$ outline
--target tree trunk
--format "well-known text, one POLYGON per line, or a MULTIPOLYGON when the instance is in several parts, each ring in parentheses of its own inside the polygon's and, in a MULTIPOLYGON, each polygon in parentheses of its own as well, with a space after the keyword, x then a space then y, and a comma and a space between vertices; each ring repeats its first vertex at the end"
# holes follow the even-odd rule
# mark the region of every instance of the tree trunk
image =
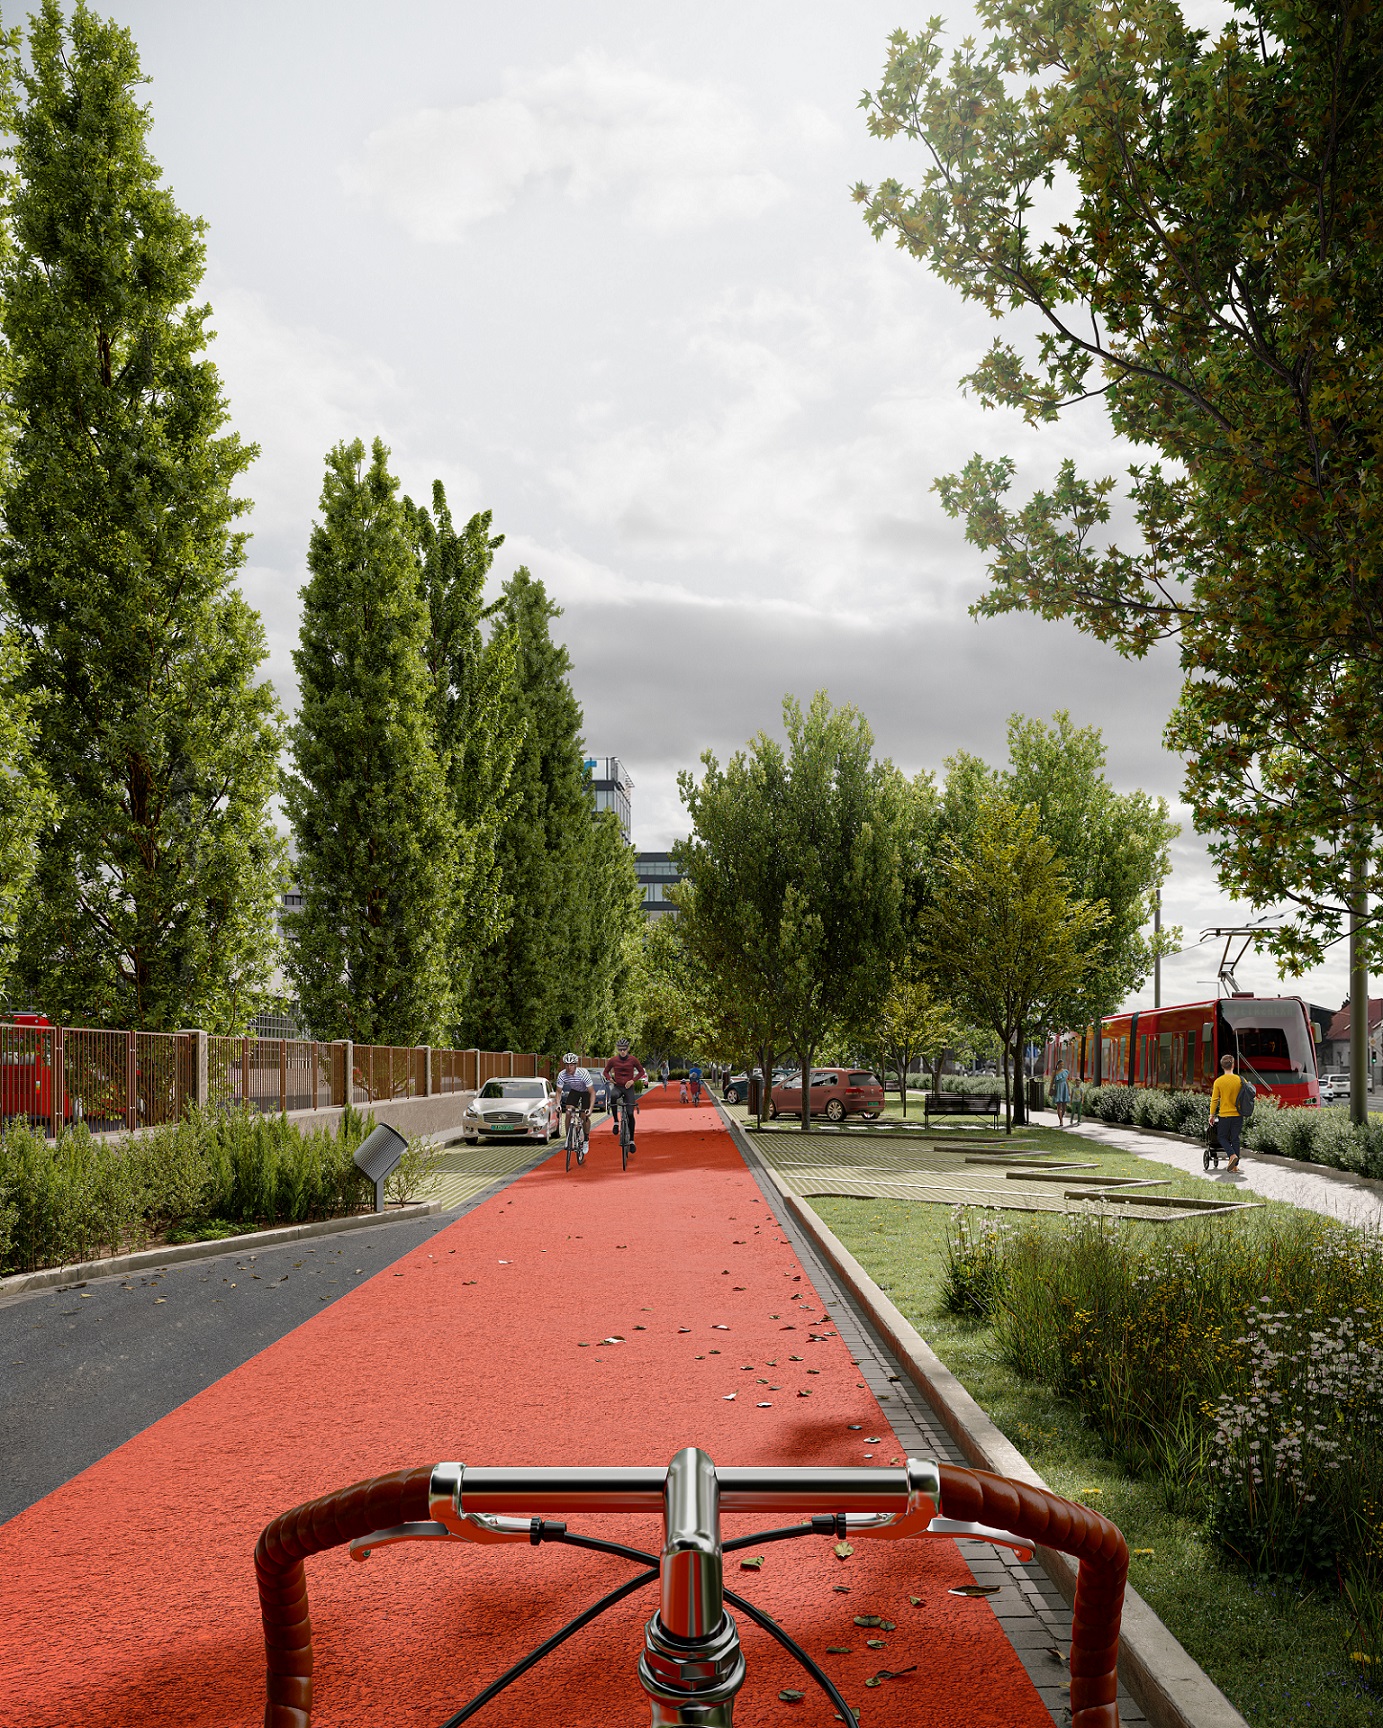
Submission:
POLYGON ((804 1134, 810 1131, 810 1089, 811 1057, 814 1053, 813 1049, 800 1053, 802 1065, 801 1079, 800 1112, 801 1130, 804 1134))
POLYGON ((907 1110, 908 1072, 909 1074, 911 1052, 909 1051, 904 1058, 902 1069, 900 1088, 900 1107, 902 1119, 906 1120, 907 1110))
POLYGON ((1093 1084, 1098 1087, 1103 1084, 1103 1014, 1096 1017, 1093 1084))
POLYGON ((1005 1102, 1005 1133, 1012 1134, 1012 1103, 1010 1083, 1011 1053, 1011 1042, 1007 1036, 1002 1036, 1001 1041, 1003 1056, 1003 1078, 1005 1102))
POLYGON ((1013 1116, 1014 1125, 1026 1125, 1028 1121, 1025 1086, 1026 1081, 1025 1040, 1023 1029, 1020 1025, 1014 1044, 1017 1072, 1013 1116))

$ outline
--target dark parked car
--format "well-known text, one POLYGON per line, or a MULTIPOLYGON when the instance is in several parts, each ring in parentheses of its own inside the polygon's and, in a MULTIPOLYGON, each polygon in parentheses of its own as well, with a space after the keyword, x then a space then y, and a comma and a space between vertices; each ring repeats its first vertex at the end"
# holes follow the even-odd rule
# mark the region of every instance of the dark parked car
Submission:
MULTIPOLYGON (((831 1067, 812 1070, 809 1097, 810 1113, 839 1123, 848 1115, 859 1115, 867 1119, 877 1118, 884 1108, 884 1092, 881 1080, 870 1070, 831 1067)), ((799 1075, 794 1075, 784 1084, 775 1084, 771 1097, 770 1116, 775 1117, 801 1114, 801 1081, 799 1075)))

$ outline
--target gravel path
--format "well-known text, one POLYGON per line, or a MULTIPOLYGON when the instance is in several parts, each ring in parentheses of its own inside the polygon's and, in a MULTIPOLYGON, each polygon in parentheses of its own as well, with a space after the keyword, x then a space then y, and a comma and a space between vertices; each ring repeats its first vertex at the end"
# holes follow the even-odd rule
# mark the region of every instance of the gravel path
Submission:
MULTIPOLYGON (((1250 1152, 1244 1153, 1238 1172, 1203 1170, 1201 1148, 1096 1121, 1089 1121, 1067 1130, 1072 1136, 1092 1140, 1148 1160, 1171 1166, 1223 1190, 1227 1188, 1285 1202, 1359 1226, 1383 1231, 1383 1185, 1347 1173, 1278 1158, 1261 1158, 1250 1152)), ((1057 1124, 1054 1112, 1033 1112, 1036 1125, 1055 1128, 1057 1124)))

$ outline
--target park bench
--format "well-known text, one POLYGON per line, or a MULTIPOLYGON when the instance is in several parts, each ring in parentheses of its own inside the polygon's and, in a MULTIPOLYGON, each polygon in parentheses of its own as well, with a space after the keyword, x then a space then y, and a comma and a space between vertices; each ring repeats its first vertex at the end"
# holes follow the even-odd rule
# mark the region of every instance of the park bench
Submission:
POLYGON ((932 1115, 971 1115, 992 1116, 996 1127, 998 1126, 1000 1099, 997 1093, 981 1095, 945 1092, 941 1093, 928 1092, 924 1098, 924 1126, 932 1115))

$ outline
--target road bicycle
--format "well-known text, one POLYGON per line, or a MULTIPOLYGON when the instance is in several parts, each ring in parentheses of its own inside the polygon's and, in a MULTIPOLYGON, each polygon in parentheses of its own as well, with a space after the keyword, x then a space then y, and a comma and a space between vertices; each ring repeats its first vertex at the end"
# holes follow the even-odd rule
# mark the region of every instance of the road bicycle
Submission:
POLYGON ((627 1170, 629 1158, 635 1151, 635 1096, 631 1088, 622 1088, 614 1102, 614 1107, 621 1151, 622 1169, 627 1170))
MULTIPOLYGON (((1120 1531, 1102 1515, 1038 1487, 962 1467, 911 1459, 899 1467, 718 1468, 704 1451, 687 1446, 663 1468, 475 1468, 453 1461, 380 1476, 308 1502, 272 1520, 254 1550, 268 1667, 265 1728, 310 1728, 313 1699, 312 1633, 303 1560, 345 1544, 356 1562, 404 1542, 561 1545, 612 1555, 633 1563, 638 1573, 584 1610, 448 1717, 442 1728, 458 1728, 500 1692, 617 1602, 657 1580, 660 1604, 646 1625, 637 1675, 650 1703, 652 1728, 732 1728, 733 1706, 748 1671, 732 1607, 791 1654, 826 1696, 834 1713, 850 1728, 855 1715, 836 1684, 774 1619, 724 1586, 724 1554, 795 1538, 965 1539, 1005 1546, 1029 1561, 1036 1544, 1073 1556, 1079 1563, 1068 1663, 1072 1728, 1118 1728, 1117 1657, 1129 1551, 1120 1531), (660 1555, 573 1532, 557 1514, 662 1513, 664 1537, 660 1555), (722 1542, 720 1513, 797 1514, 803 1521, 722 1542)), ((899 1675, 882 1668, 866 1684, 884 1683, 899 1675)))
POLYGON ((574 1155, 578 1166, 585 1163, 588 1141, 588 1130, 581 1111, 574 1107, 567 1107, 565 1112, 567 1117, 566 1140, 566 1171, 570 1171, 574 1155))

